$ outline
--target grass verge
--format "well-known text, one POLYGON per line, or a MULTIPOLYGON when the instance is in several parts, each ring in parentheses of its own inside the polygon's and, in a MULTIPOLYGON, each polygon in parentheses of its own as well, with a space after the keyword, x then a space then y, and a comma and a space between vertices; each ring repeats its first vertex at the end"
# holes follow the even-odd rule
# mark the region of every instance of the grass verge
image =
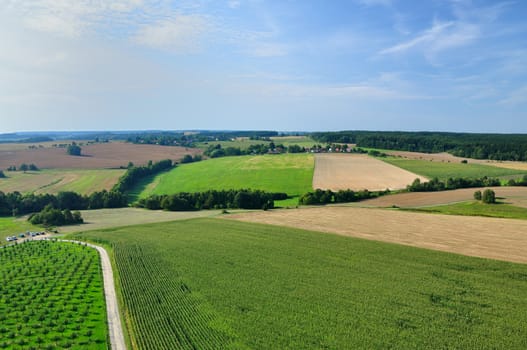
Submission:
POLYGON ((412 172, 426 177, 430 179, 436 177, 441 180, 445 180, 451 177, 456 178, 462 177, 467 178, 480 178, 485 176, 490 177, 502 177, 514 175, 521 175, 526 173, 520 170, 500 168, 488 165, 477 164, 448 163, 406 159, 391 157, 387 157, 385 158, 378 158, 388 163, 412 172))
POLYGON ((425 207, 409 209, 400 209, 403 210, 434 213, 452 215, 475 216, 491 217, 527 220, 527 208, 520 207, 500 202, 495 204, 486 204, 476 201, 467 201, 458 203, 429 207, 425 207))

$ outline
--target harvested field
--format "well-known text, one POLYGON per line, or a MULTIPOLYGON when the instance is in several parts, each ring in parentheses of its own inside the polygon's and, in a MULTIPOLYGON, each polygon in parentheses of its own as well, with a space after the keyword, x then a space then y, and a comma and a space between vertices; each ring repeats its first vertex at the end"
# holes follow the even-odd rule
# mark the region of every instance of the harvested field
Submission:
POLYGON ((117 168, 121 166, 127 166, 129 160, 136 165, 145 165, 149 160, 156 161, 166 159, 179 160, 186 154, 200 154, 202 150, 180 147, 149 145, 144 145, 119 142, 111 142, 86 145, 82 146, 82 152, 83 156, 71 156, 67 154, 65 148, 52 148, 46 147, 42 148, 28 149, 0 150, 0 169, 5 169, 12 165, 19 166, 23 163, 29 164, 33 163, 42 169, 49 168, 93 169, 98 168, 117 168))
POLYGON ((387 154, 408 159, 423 160, 438 162, 453 163, 459 163, 463 160, 467 160, 469 163, 478 164, 490 165, 502 168, 520 170, 527 170, 527 162, 513 161, 500 161, 480 159, 476 159, 457 157, 445 152, 441 153, 430 153, 413 152, 405 151, 396 151, 388 150, 383 152, 387 154))
POLYGON ((8 177, 0 180, 0 191, 6 192, 11 192, 18 191, 22 193, 30 192, 37 193, 49 193, 54 194, 63 191, 73 191, 82 194, 88 194, 105 189, 110 190, 117 182, 120 176, 126 171, 122 169, 48 169, 40 171, 16 172, 6 172, 8 177))
POLYGON ((60 231, 66 233, 126 226, 164 222, 204 217, 210 217, 218 215, 221 211, 217 210, 211 210, 191 212, 179 212, 157 211, 134 208, 119 208, 115 209, 110 209, 88 210, 80 211, 85 223, 81 225, 65 226, 61 227, 60 231))
POLYGON ((527 263, 527 221, 522 220, 426 214, 383 209, 355 208, 351 207, 323 207, 244 213, 231 215, 227 218, 243 221, 293 227, 373 240, 389 242, 473 256, 523 263, 527 263))
MULTIPOLYGON (((472 200, 474 192, 478 190, 484 190, 484 188, 468 188, 448 191, 432 192, 420 192, 402 193, 384 196, 360 202, 359 206, 386 207, 396 206, 404 208, 431 206, 467 201, 472 200)), ((491 187, 495 192, 497 197, 504 198, 505 203, 527 208, 527 187, 491 187)))
POLYGON ((313 180, 313 188, 318 189, 329 189, 334 191, 346 189, 361 190, 365 189, 372 190, 399 189, 404 188, 418 178, 422 181, 428 181, 423 177, 368 156, 360 154, 315 154, 315 170, 313 180))

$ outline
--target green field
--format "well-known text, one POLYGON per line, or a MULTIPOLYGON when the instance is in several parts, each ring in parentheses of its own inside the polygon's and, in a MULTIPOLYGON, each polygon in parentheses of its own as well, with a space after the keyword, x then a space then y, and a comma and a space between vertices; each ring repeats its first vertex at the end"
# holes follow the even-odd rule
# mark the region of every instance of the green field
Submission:
MULTIPOLYGON (((217 141, 203 142, 197 143, 197 147, 205 150, 210 146, 219 144, 223 148, 231 147, 238 148, 242 150, 246 150, 252 145, 269 144, 271 141, 257 140, 251 140, 247 138, 238 138, 231 141, 217 141)), ((311 147, 318 143, 309 137, 305 136, 282 136, 280 137, 271 137, 270 139, 277 145, 281 144, 287 147, 291 145, 298 145, 301 147, 311 147)))
POLYGON ((284 146, 297 145, 301 147, 309 148, 313 146, 313 145, 320 144, 320 143, 307 136, 283 136, 279 137, 272 137, 271 140, 276 144, 283 144, 284 146))
POLYGON ((0 348, 5 349, 107 349, 106 313, 100 264, 97 250, 82 245, 50 241, 32 241, 0 249, 0 348))
POLYGON ((422 160, 414 160, 391 157, 387 157, 385 158, 377 158, 388 163, 399 167, 409 171, 426 177, 430 179, 436 177, 441 180, 445 180, 451 177, 480 178, 485 176, 490 177, 504 177, 514 175, 522 175, 526 173, 525 171, 501 168, 488 165, 476 164, 471 164, 434 162, 422 160))
POLYGON ((0 246, 8 243, 6 240, 7 237, 17 235, 21 233, 25 233, 27 231, 41 231, 42 228, 33 225, 26 220, 26 218, 1 217, 0 218, 0 246))
POLYGON ((125 170, 119 169, 91 169, 87 170, 81 169, 45 169, 40 171, 16 172, 4 172, 7 178, 0 179, 0 191, 7 193, 17 191, 23 193, 48 193, 55 194, 61 191, 73 191, 82 194, 88 194, 105 189, 109 190, 114 185, 125 170))
POLYGON ((469 257, 403 246, 280 227, 245 223, 221 219, 197 219, 191 220, 88 232, 73 236, 112 246, 122 289, 127 325, 137 349, 439 349, 527 349, 527 265, 516 264, 469 257))
POLYGON ((429 207, 425 207, 414 209, 407 209, 413 211, 436 213, 452 215, 477 216, 492 217, 518 219, 527 219, 527 208, 520 207, 502 203, 490 204, 486 204, 476 201, 468 201, 470 202, 465 202, 429 207))
POLYGON ((312 190, 312 180, 314 168, 314 157, 309 154, 285 154, 281 155, 245 156, 217 158, 179 166, 167 173, 160 174, 152 180, 156 186, 146 186, 139 196, 145 197, 151 194, 168 194, 180 192, 197 192, 211 190, 222 190, 247 188, 263 190, 271 192, 283 192, 293 196, 297 196, 312 190))

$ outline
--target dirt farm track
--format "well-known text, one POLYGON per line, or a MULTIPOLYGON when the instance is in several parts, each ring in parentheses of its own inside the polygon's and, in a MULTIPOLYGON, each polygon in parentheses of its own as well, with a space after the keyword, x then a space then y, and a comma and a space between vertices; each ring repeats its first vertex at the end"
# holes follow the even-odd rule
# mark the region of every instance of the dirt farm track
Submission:
POLYGON ((293 227, 316 231, 394 243, 473 256, 523 263, 527 263, 527 220, 521 220, 475 217, 427 214, 385 209, 376 209, 333 206, 334 207, 323 207, 285 210, 273 210, 265 212, 253 212, 230 215, 226 218, 244 221, 293 227))
POLYGON ((136 165, 141 165, 146 164, 149 160, 156 161, 166 159, 179 160, 186 154, 194 155, 201 152, 201 150, 181 147, 150 145, 144 145, 119 142, 109 142, 82 146, 82 152, 83 156, 71 156, 67 154, 65 148, 56 148, 48 147, 33 149, 10 149, 0 148, 0 169, 5 169, 12 165, 19 166, 23 163, 30 164, 32 163, 43 169, 48 168, 86 169, 109 168, 116 168, 127 165, 130 160, 136 165))

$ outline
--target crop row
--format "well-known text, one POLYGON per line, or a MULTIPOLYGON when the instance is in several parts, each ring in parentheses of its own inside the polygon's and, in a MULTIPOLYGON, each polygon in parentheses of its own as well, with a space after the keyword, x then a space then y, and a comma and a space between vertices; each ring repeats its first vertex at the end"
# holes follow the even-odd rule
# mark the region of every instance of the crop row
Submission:
POLYGON ((135 337, 134 341, 139 349, 215 349, 222 348, 225 343, 229 342, 229 336, 221 331, 212 327, 214 315, 206 310, 200 299, 180 278, 173 279, 174 273, 171 268, 156 258, 156 252, 147 248, 132 244, 119 243, 114 246, 115 257, 119 273, 126 309, 129 314, 127 319, 135 337))

